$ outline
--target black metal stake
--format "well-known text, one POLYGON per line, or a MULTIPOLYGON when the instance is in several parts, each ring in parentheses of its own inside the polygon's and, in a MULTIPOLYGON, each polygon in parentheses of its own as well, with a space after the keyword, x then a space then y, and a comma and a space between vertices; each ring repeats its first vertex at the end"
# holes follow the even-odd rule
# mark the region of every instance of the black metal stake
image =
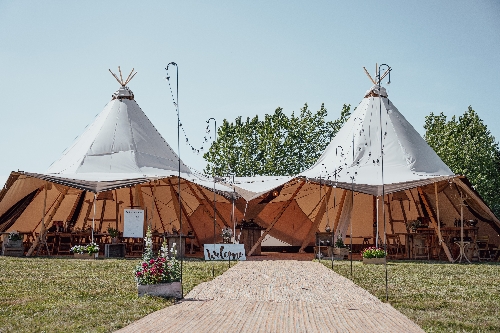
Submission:
POLYGON ((381 64, 378 68, 377 78, 377 82, 379 90, 379 101, 380 123, 380 134, 381 156, 381 166, 382 188, 382 195, 383 203, 382 210, 383 208, 384 231, 384 250, 386 254, 386 258, 384 266, 385 266, 385 277, 386 297, 386 301, 388 301, 388 276, 387 259, 388 255, 387 250, 386 225, 385 206, 385 195, 384 172, 384 152, 382 122, 382 113, 381 104, 382 100, 381 91, 381 80, 380 71, 383 66, 386 66, 387 68, 389 79, 388 84, 390 84, 390 73, 392 69, 389 65, 385 64, 381 64))
MULTIPOLYGON (((216 190, 215 165, 215 161, 212 167, 213 167, 212 173, 214 181, 214 189, 213 187, 214 195, 214 216, 213 235, 214 252, 215 254, 216 234, 216 190)), ((207 125, 212 119, 214 122, 214 143, 216 143, 216 139, 217 134, 216 129, 217 127, 215 118, 212 117, 207 120, 207 125)), ((215 277, 215 271, 214 269, 215 265, 216 264, 212 265, 212 273, 214 279, 215 277)))
MULTIPOLYGON (((168 75, 168 69, 170 65, 175 66, 176 68, 176 98, 175 105, 177 112, 177 118, 178 120, 177 125, 178 129, 177 133, 178 139, 178 183, 179 210, 179 222, 180 226, 179 235, 179 247, 182 255, 182 223, 181 200, 181 183, 180 176, 181 170, 180 147, 180 125, 181 127, 180 119, 180 115, 178 99, 179 86, 178 65, 174 62, 170 62, 165 69, 166 69, 168 75)), ((180 256, 181 260, 180 261, 181 274, 180 278, 181 286, 181 296, 183 296, 183 256, 180 256)), ((169 77, 166 78, 169 80, 169 77)))

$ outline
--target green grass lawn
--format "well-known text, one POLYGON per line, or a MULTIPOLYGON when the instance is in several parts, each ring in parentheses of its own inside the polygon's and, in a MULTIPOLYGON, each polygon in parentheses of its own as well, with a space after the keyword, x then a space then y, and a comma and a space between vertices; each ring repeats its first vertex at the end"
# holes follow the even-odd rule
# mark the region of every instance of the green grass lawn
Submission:
MULTIPOLYGON (((49 258, 13 258, 0 256, 0 332, 109 332, 122 327, 152 312, 173 304, 172 300, 153 297, 138 298, 136 285, 133 276, 133 269, 140 260, 84 260, 49 258)), ((500 332, 500 263, 460 265, 441 263, 411 262, 392 262, 388 264, 389 288, 389 302, 396 308, 418 324, 427 332, 500 332)), ((354 261, 352 280, 385 302, 385 266, 369 265, 354 261)), ((227 262, 212 263, 200 261, 186 261, 184 265, 184 294, 198 284, 212 279, 212 264, 218 276, 228 268, 227 262)), ((334 271, 351 279, 349 261, 335 262, 334 271)), ((325 266, 331 267, 330 261, 321 261, 325 266)))
MULTIPOLYGON (((427 332, 500 332, 500 264, 496 263, 455 264, 443 263, 411 262, 390 262, 388 266, 388 282, 389 303, 419 325, 427 332)), ((385 269, 383 265, 364 265, 360 262, 353 262, 353 272, 352 279, 356 284, 365 289, 385 302, 386 298, 385 269)), ((351 279, 351 266, 349 261, 335 262, 334 271, 346 277, 351 279)), ((325 266, 331 268, 331 261, 321 261, 325 266)))
MULTIPOLYGON (((116 259, 96 260, 84 260, 49 258, 14 258, 0 256, 0 332, 109 332, 120 328, 150 313, 173 304, 173 300, 151 297, 138 298, 133 271, 139 260, 120 260, 116 259)), ((184 295, 198 284, 212 279, 212 267, 214 264, 216 276, 222 274, 228 267, 227 262, 209 263, 201 261, 184 261, 184 295)))

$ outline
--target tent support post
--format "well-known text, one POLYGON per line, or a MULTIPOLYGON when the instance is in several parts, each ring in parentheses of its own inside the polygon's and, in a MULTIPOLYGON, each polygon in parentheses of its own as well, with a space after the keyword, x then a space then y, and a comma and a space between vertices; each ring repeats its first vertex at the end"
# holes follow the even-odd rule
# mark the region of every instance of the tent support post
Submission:
MULTIPOLYGON (((484 200, 475 200, 480 207, 489 215, 490 215, 491 219, 500 227, 500 220, 492 213, 490 209, 483 201, 484 200)), ((462 188, 470 198, 477 198, 477 194, 466 185, 464 184, 460 178, 461 177, 456 177, 458 178, 457 180, 459 181, 453 182, 461 188, 462 188)))
POLYGON ((154 201, 154 206, 157 212, 160 222, 162 226, 164 234, 166 231, 167 233, 166 227, 165 229, 165 225, 161 216, 160 211, 158 207, 158 204, 156 198, 154 198, 153 203, 154 201))
POLYGON ((332 189, 330 186, 326 194, 322 199, 323 199, 318 214, 316 215, 314 223, 312 224, 310 229, 299 250, 299 253, 305 253, 304 249, 305 249, 311 238, 317 229, 319 224, 321 222, 326 211, 326 204, 328 201, 330 197, 332 189))
POLYGON ((247 256, 251 256, 257 248, 261 243, 265 237, 274 226, 294 199, 300 190, 304 185, 307 182, 303 181, 301 183, 290 198, 288 200, 281 210, 278 214, 273 221, 253 246, 247 255, 247 256))
POLYGON ((115 223, 115 228, 118 232, 119 220, 119 211, 120 213, 119 204, 120 206, 118 199, 117 189, 114 190, 115 194, 115 210, 116 210, 115 214, 116 218, 115 223))
MULTIPOLYGON (((419 186, 417 189, 424 204, 425 208, 429 214, 431 221, 437 225, 439 225, 439 223, 436 219, 434 212, 427 197, 423 191, 419 186)), ((447 257, 450 262, 453 262, 453 260, 450 252, 445 242, 442 242, 442 236, 439 228, 437 228, 438 238, 440 239, 442 247, 447 257)))
POLYGON ((152 228, 153 222, 154 213, 154 209, 156 197, 155 198, 156 192, 156 180, 154 180, 154 185, 155 186, 151 187, 152 195, 151 212, 151 217, 149 225, 150 228, 152 228))
MULTIPOLYGON (((180 210, 179 214, 180 213, 184 214, 184 216, 186 220, 188 223, 188 225, 191 229, 192 230, 196 240, 197 241, 199 245, 201 245, 199 241, 198 237, 193 226, 185 208, 181 203, 180 210)), ((175 191, 173 188, 173 184, 171 187, 172 198, 178 198, 179 196, 175 191)), ((174 206, 177 201, 172 199, 172 201, 174 202, 174 206)), ((186 183, 189 187, 189 182, 187 182, 186 183)))
MULTIPOLYGON (((224 218, 216 208, 214 211, 215 213, 223 223, 224 226, 230 228, 230 226, 224 218)), ((210 199, 208 198, 200 187, 201 186, 197 185, 196 186, 199 190, 202 195, 206 201, 206 202, 210 202, 210 199)), ((204 206, 206 207, 205 203, 204 206)), ((215 196, 215 191, 214 194, 215 196)), ((198 196, 197 198, 199 198, 198 196)), ((212 208, 211 206, 210 208, 212 208)))
POLYGON ((420 206, 417 202, 411 190, 406 190, 405 193, 408 192, 410 193, 409 197, 411 197, 418 213, 418 216, 421 217, 423 216, 423 214, 420 208, 420 206))
MULTIPOLYGON (((46 244, 45 233, 45 219, 46 211, 47 189, 47 183, 45 183, 44 188, 44 202, 42 216, 42 224, 40 232, 37 238, 29 250, 26 255, 27 257, 31 256, 34 251, 37 247, 45 245, 48 255, 50 255, 50 254, 47 243, 46 244)), ((37 252, 38 254, 38 249, 37 252)))
POLYGON ((403 218, 407 232, 408 234, 409 230, 409 229, 407 217, 404 207, 403 202, 403 200, 398 200, 399 202, 403 217, 403 218))
POLYGON ((460 215, 460 212, 451 199, 446 192, 443 191, 444 194, 447 199, 458 215, 460 215))
POLYGON ((339 222, 343 208, 347 192, 348 191, 344 189, 342 194, 341 201, 340 200, 339 206, 337 210, 334 222, 333 231, 337 230, 339 222))

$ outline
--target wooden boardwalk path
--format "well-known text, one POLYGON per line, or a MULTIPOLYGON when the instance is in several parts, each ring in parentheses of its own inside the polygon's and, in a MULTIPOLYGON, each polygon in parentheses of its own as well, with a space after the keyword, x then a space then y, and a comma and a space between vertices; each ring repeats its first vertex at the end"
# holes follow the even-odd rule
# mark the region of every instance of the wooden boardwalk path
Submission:
POLYGON ((277 261, 253 261, 241 262, 214 280, 198 285, 181 301, 174 305, 153 313, 118 331, 123 332, 285 332, 415 332, 423 333, 422 329, 390 305, 382 302, 362 288, 318 263, 309 261, 279 260, 277 261))

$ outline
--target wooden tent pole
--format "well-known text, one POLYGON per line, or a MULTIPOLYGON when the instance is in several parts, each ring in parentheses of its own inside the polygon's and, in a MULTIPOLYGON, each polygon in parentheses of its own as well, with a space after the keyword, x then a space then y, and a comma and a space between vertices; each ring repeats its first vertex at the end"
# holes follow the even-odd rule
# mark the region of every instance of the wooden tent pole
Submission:
POLYGON ((120 206, 118 199, 117 189, 115 189, 115 207, 116 213, 115 217, 116 217, 115 224, 115 228, 118 232, 119 220, 119 211, 120 213, 119 204, 120 206))
MULTIPOLYGON (((423 191, 420 187, 417 187, 418 193, 419 193, 422 200, 427 211, 428 212, 432 222, 437 224, 438 226, 439 224, 438 220, 436 223, 436 218, 433 210, 427 197, 423 191)), ((447 257, 450 262, 453 262, 453 260, 450 252, 446 243, 445 242, 441 242, 442 247, 447 257)), ((441 229, 437 229, 438 237, 441 241, 442 240, 442 236, 440 230, 441 229)))
POLYGON ((447 199, 458 215, 460 215, 460 212, 451 199, 446 192, 443 191, 444 194, 447 199))
POLYGON ((402 212, 403 218, 407 232, 408 233, 409 233, 409 229, 407 217, 404 207, 403 200, 398 200, 400 204, 400 207, 402 212))
POLYGON ((314 223, 312 224, 310 229, 299 250, 299 253, 304 253, 304 249, 308 244, 311 238, 317 229, 320 222, 321 222, 326 211, 326 204, 328 201, 330 197, 332 191, 332 187, 329 187, 325 196, 325 197, 322 198, 323 200, 317 215, 316 215, 314 223))
POLYGON ((151 189, 152 193, 151 213, 151 217, 149 225, 149 226, 151 229, 153 224, 154 210, 155 203, 156 185, 156 180, 154 180, 154 185, 151 189))
MULTIPOLYGON (((394 223, 392 216, 392 212, 390 202, 389 194, 387 194, 387 209, 388 213, 389 221, 391 227, 391 231, 393 235, 394 233, 394 227, 393 223, 394 223)), ((385 204, 385 200, 384 198, 384 202, 385 204)))
POLYGON ((490 208, 479 198, 478 197, 476 193, 472 190, 464 183, 462 181, 458 176, 458 181, 454 182, 457 185, 464 190, 469 197, 475 199, 475 201, 490 217, 500 228, 500 220, 492 213, 490 208))
MULTIPOLYGON (((162 218, 160 211, 158 207, 158 204, 155 196, 153 200, 154 208, 156 209, 158 216, 159 219, 162 227, 164 232, 168 231, 166 230, 165 225, 162 218)), ((155 187, 155 193, 156 191, 156 185, 155 187)))
POLYGON ((339 206, 337 210, 334 222, 333 230, 335 232, 338 226, 341 214, 345 200, 347 192, 348 191, 344 189, 342 195, 341 200, 339 204, 339 206))
MULTIPOLYGON (((179 207, 179 201, 177 200, 173 200, 174 198, 178 199, 179 197, 178 193, 174 190, 174 185, 172 184, 170 179, 168 179, 168 183, 171 185, 170 187, 172 198, 176 212, 180 217, 180 214, 183 214, 187 221, 189 226, 192 230, 194 234, 196 240, 200 245, 198 237, 194 229, 186 210, 183 205, 179 207)), ((183 230, 179 230, 180 234, 183 230)), ((187 185, 190 182, 186 182, 187 185)))
POLYGON ((98 231, 101 232, 103 223, 104 222, 104 218, 106 206, 106 199, 105 199, 101 201, 103 201, 103 203, 100 216, 100 221, 98 231))
MULTIPOLYGON (((179 205, 179 201, 173 199, 176 198, 177 198, 177 196, 174 189, 170 179, 168 179, 168 182, 170 186, 170 189, 172 201, 174 205, 174 210, 175 210, 178 221, 180 221, 180 215, 181 213, 179 205)), ((181 232, 181 230, 178 231, 181 232)))
POLYGON ((247 255, 247 256, 251 256, 264 239, 280 218, 291 203, 300 190, 304 185, 307 182, 303 181, 301 183, 293 194, 287 201, 273 221, 253 246, 247 255))
MULTIPOLYGON (((440 219, 439 201, 437 185, 437 182, 435 182, 434 185, 435 192, 436 208, 437 219, 438 227, 438 232, 439 236, 441 235, 440 224, 441 226, 440 219)), ((441 237, 439 237, 439 241, 441 244, 442 240, 441 237)))
POLYGON ((411 197, 417 210, 418 214, 419 217, 423 217, 423 213, 422 213, 420 205, 417 202, 411 190, 406 190, 405 193, 408 192, 407 195, 410 194, 409 197, 411 197))
POLYGON ((47 190, 47 183, 45 183, 44 186, 44 202, 42 214, 42 224, 40 232, 37 238, 32 245, 26 255, 28 257, 32 255, 33 251, 37 248, 39 244, 41 245, 45 244, 47 251, 47 252, 50 256, 50 254, 47 243, 45 242, 41 242, 41 240, 43 236, 41 235, 45 235, 45 220, 46 210, 47 190))
MULTIPOLYGON (((223 223, 225 227, 227 227, 231 228, 231 227, 227 222, 226 220, 220 213, 216 208, 215 211, 216 214, 220 219, 223 223)), ((196 186, 199 190, 202 195, 203 196, 207 203, 211 201, 205 194, 202 189, 201 189, 199 185, 196 185, 196 186)), ((204 206, 206 206, 205 204, 204 206)))

